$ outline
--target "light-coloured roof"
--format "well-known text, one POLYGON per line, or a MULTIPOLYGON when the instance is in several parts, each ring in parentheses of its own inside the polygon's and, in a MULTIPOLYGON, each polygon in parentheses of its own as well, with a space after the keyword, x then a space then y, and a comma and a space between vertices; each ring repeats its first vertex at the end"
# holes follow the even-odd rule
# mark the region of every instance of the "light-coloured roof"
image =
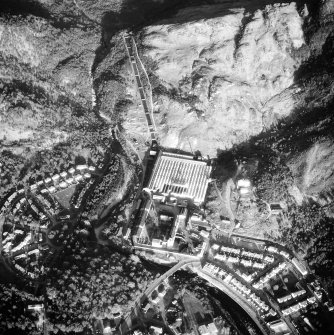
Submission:
POLYGON ((191 156, 161 152, 160 152, 149 183, 149 188, 152 190, 158 190, 165 194, 171 193, 176 195, 193 198, 195 203, 199 203, 200 204, 204 202, 211 170, 211 166, 208 166, 206 162, 193 160, 191 156))

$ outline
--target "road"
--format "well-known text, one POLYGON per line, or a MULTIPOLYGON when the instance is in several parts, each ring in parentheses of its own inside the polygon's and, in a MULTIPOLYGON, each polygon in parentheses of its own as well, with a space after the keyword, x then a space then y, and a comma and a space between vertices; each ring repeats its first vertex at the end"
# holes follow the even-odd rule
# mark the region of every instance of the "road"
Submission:
POLYGON ((153 107, 152 98, 151 96, 150 102, 150 109, 146 97, 143 84, 140 76, 140 72, 138 67, 138 63, 140 64, 142 72, 145 76, 148 82, 149 88, 152 96, 152 92, 148 76, 142 62, 141 61, 137 49, 135 41, 133 37, 129 35, 122 36, 123 37, 127 52, 130 59, 131 67, 135 77, 142 105, 145 115, 152 142, 153 141, 156 141, 156 136, 157 132, 153 116, 153 107))
POLYGON ((224 199, 217 185, 216 180, 213 180, 213 185, 219 198, 221 202, 222 206, 225 210, 224 216, 228 216, 230 220, 230 227, 228 235, 229 237, 231 236, 235 226, 235 217, 230 205, 230 195, 231 191, 234 187, 234 185, 232 179, 229 179, 224 187, 224 192, 225 194, 224 199))

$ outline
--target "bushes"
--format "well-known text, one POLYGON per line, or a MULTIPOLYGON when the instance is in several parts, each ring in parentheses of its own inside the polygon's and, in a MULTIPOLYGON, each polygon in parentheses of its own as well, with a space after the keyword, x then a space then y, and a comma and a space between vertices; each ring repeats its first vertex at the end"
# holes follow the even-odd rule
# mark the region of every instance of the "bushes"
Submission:
POLYGON ((124 174, 121 162, 121 158, 118 156, 114 156, 108 168, 108 171, 104 175, 99 183, 94 189, 86 203, 86 210, 92 213, 97 210, 99 206, 103 205, 108 199, 112 193, 117 191, 117 190, 123 182, 124 174))

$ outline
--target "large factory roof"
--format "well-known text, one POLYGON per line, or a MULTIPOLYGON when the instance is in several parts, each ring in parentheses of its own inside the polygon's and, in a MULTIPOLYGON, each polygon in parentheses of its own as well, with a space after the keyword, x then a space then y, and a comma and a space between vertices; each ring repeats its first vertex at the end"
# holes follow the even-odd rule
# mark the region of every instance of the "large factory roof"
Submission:
POLYGON ((193 160, 192 156, 183 155, 164 152, 160 152, 149 183, 149 188, 154 191, 158 190, 162 193, 166 195, 170 193, 173 195, 193 198, 195 203, 199 205, 204 202, 208 185, 208 181, 211 171, 211 167, 204 161, 193 160))

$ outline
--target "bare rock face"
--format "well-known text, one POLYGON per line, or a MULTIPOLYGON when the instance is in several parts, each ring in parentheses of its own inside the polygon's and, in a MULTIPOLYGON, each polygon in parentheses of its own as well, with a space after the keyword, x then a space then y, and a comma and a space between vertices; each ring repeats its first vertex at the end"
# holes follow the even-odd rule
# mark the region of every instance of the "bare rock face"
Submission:
POLYGON ((294 175, 295 180, 299 189, 308 196, 313 197, 321 203, 325 203, 329 195, 331 202, 334 196, 330 196, 334 182, 334 174, 332 169, 334 158, 334 142, 328 139, 323 141, 319 141, 303 152, 300 153, 289 161, 289 166, 294 175))
MULTIPOLYGON (((299 64, 293 55, 304 43, 302 25, 304 20, 299 14, 294 3, 269 5, 264 10, 258 10, 251 14, 244 9, 228 9, 224 6, 206 6, 182 10, 171 20, 166 20, 145 28, 138 34, 141 44, 141 52, 154 87, 155 117, 161 144, 167 147, 177 147, 186 151, 199 150, 204 154, 215 155, 217 149, 228 149, 234 144, 244 142, 251 136, 256 135, 279 119, 290 114, 294 107, 294 100, 293 96, 297 89, 293 84, 294 72, 299 64)), ((137 128, 142 130, 141 121, 134 115, 142 113, 140 108, 131 109, 131 116, 125 124, 125 128, 135 133, 137 128)))

